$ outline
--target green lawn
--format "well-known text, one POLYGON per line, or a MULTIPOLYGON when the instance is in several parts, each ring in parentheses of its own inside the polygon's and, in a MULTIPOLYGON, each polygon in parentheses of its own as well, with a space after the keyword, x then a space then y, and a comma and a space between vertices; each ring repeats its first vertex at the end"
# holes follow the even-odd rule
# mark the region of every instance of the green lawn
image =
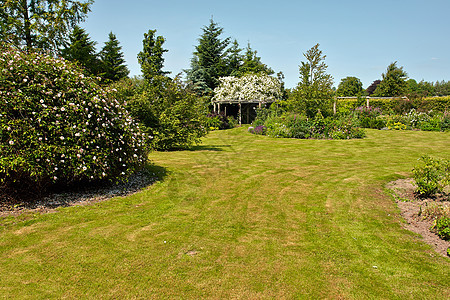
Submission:
POLYGON ((359 140, 306 140, 276 139, 248 134, 244 127, 231 130, 210 133, 194 151, 152 153, 150 157, 161 174, 161 180, 145 190, 132 196, 116 198, 90 206, 62 208, 56 213, 0 219, 0 298, 108 298, 127 299, 169 298, 184 299, 215 298, 251 299, 260 298, 444 299, 450 298, 450 259, 438 255, 416 235, 403 229, 399 210, 383 186, 391 180, 409 176, 419 157, 424 154, 450 159, 450 133, 367 130, 367 138, 359 140))

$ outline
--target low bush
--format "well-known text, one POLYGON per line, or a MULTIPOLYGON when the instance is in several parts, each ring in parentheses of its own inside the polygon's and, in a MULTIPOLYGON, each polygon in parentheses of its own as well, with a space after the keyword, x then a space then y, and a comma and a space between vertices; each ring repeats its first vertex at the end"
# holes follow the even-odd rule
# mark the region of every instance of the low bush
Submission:
POLYGON ((446 240, 450 240, 450 218, 448 217, 441 217, 436 220, 435 223, 432 228, 442 239, 446 240))
POLYGON ((278 116, 274 114, 267 116, 263 126, 256 119, 254 125, 253 133, 257 133, 255 128, 262 127, 261 133, 272 137, 293 138, 306 139, 310 138, 319 139, 340 139, 361 138, 365 136, 365 132, 361 128, 357 127, 357 120, 350 116, 338 118, 324 118, 319 114, 314 118, 309 118, 303 115, 288 113, 278 116))
POLYGON ((148 160, 144 136, 122 105, 92 79, 84 76, 82 70, 71 63, 45 55, 31 53, 27 54, 18 50, 8 48, 1 50, 0 65, 0 150, 0 183, 4 189, 14 186, 19 190, 26 187, 41 191, 53 183, 68 184, 75 182, 105 179, 117 180, 133 172, 148 160))
POLYGON ((382 113, 381 109, 374 107, 361 106, 355 109, 355 111, 356 116, 358 119, 361 127, 366 128, 380 129, 385 127, 386 125, 385 120, 381 118, 380 117, 382 113))
POLYGON ((420 159, 423 164, 416 166, 413 170, 413 177, 415 181, 417 187, 416 191, 421 197, 425 197, 430 196, 437 193, 442 193, 445 187, 450 184, 450 160, 445 160, 441 159, 433 158, 429 156, 424 156, 420 159))
POLYGON ((209 113, 207 116, 205 125, 208 130, 219 130, 230 129, 236 127, 236 120, 231 116, 227 116, 226 117, 224 113, 218 113, 212 112, 214 113, 209 113))

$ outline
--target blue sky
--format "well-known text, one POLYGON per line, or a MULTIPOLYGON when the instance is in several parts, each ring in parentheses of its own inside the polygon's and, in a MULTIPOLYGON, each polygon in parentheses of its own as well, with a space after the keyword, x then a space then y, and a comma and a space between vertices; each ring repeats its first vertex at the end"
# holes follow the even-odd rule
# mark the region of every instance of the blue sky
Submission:
POLYGON ((166 39, 164 46, 170 51, 165 54, 165 69, 175 75, 190 66, 190 60, 203 26, 208 25, 211 17, 224 29, 223 37, 236 38, 243 49, 249 42, 262 61, 277 72, 282 71, 285 75, 286 87, 295 87, 299 80, 298 66, 304 59, 303 54, 317 43, 325 55, 328 71, 334 78, 335 86, 346 76, 359 77, 365 88, 381 76, 391 62, 397 61, 412 79, 431 81, 450 80, 450 41, 448 31, 450 27, 450 0, 391 0, 365 1, 346 0, 260 1, 230 0, 226 1, 186 0, 143 1, 135 0, 96 0, 85 22, 80 25, 87 30, 92 40, 97 41, 97 49, 100 50, 111 31, 116 35, 121 44, 131 75, 140 75, 140 68, 136 56, 142 49, 143 34, 153 28, 166 39))

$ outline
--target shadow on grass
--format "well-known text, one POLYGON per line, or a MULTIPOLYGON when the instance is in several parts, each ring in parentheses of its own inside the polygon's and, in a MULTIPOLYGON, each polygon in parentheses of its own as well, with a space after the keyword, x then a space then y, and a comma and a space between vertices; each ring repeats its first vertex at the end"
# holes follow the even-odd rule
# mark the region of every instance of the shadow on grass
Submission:
POLYGON ((231 147, 231 145, 206 145, 208 146, 202 145, 196 145, 198 146, 194 146, 189 149, 186 150, 191 151, 224 151, 223 147, 224 148, 231 147))
POLYGON ((58 185, 50 186, 44 193, 34 194, 27 190, 23 190, 21 194, 19 189, 14 194, 7 197, 0 196, 0 217, 19 213, 26 210, 37 210, 44 212, 60 207, 64 207, 76 205, 84 205, 98 202, 119 196, 127 196, 138 192, 150 186, 159 181, 164 181, 168 173, 164 167, 158 166, 148 162, 141 170, 118 182, 104 180, 77 182, 70 185, 58 185))

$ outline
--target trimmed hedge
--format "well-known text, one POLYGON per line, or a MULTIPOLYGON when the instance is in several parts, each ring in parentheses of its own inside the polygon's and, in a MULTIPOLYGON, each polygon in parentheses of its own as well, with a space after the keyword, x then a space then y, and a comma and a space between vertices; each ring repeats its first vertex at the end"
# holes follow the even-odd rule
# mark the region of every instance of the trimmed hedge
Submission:
MULTIPOLYGON (((400 114, 409 112, 412 108, 421 111, 437 111, 441 112, 450 111, 450 96, 445 97, 430 97, 414 99, 411 100, 403 98, 369 98, 369 105, 372 107, 376 107, 381 109, 383 113, 391 113, 400 114)), ((337 99, 337 112, 344 112, 348 110, 352 110, 362 105, 366 105, 366 98, 350 98, 348 99, 337 99)))

